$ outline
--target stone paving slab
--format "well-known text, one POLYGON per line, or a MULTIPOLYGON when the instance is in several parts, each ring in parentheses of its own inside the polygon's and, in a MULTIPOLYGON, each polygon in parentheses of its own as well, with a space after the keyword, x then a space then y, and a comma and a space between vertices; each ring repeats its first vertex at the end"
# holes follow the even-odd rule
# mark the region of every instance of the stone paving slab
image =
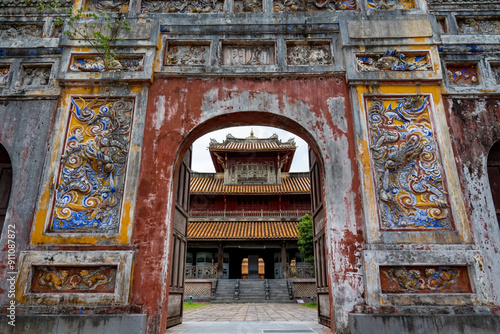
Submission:
POLYGON ((180 325, 168 329, 164 334, 331 334, 330 329, 315 322, 305 321, 298 322, 292 321, 283 322, 277 321, 248 321, 244 322, 234 321, 229 322, 185 322, 180 325))

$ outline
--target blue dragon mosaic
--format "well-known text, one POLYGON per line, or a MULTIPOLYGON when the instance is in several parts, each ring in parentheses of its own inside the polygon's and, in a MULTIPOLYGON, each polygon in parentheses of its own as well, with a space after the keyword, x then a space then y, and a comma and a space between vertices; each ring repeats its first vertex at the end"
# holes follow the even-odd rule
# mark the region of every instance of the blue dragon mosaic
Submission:
POLYGON ((415 96, 397 100, 397 106, 393 108, 389 103, 386 108, 381 100, 373 100, 368 111, 372 157, 375 167, 377 193, 382 224, 383 228, 389 229, 442 228, 451 228, 451 223, 448 211, 448 205, 447 194, 444 188, 438 150, 430 120, 429 103, 429 97, 415 96))
POLYGON ((132 100, 122 100, 109 101, 97 99, 88 102, 79 97, 79 101, 72 99, 72 110, 64 153, 61 158, 61 170, 55 196, 55 206, 53 216, 52 229, 57 231, 64 230, 85 232, 94 230, 101 231, 112 231, 118 228, 125 169, 128 153, 133 105, 132 100))

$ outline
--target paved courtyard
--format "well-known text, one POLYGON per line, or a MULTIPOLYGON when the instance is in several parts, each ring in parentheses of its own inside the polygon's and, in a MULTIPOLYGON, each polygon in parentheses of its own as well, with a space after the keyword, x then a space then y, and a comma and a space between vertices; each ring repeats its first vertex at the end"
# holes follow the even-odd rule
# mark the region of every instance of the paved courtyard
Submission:
POLYGON ((165 334, 260 334, 273 333, 286 334, 313 333, 326 334, 332 332, 327 328, 317 323, 317 309, 310 308, 302 305, 296 304, 248 303, 246 304, 209 304, 189 310, 184 312, 183 319, 183 324, 168 329, 165 334))

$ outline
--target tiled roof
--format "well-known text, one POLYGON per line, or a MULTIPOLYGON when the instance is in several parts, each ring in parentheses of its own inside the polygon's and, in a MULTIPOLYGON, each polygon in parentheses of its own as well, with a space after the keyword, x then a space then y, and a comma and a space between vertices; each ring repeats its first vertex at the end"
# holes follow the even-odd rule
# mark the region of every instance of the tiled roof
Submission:
POLYGON ((257 151, 288 150, 295 150, 296 146, 289 143, 282 143, 274 141, 247 141, 243 142, 232 142, 218 143, 218 145, 210 145, 210 150, 213 151, 257 151))
POLYGON ((293 177, 283 178, 281 186, 277 184, 269 185, 223 185, 223 179, 206 178, 200 177, 202 178, 191 178, 190 187, 191 194, 197 193, 198 194, 259 194, 278 193, 285 194, 310 193, 310 179, 307 177, 293 177))
POLYGON ((299 237, 297 226, 298 222, 188 222, 188 229, 187 236, 188 240, 244 240, 267 239, 278 239, 283 240, 298 239, 299 237))

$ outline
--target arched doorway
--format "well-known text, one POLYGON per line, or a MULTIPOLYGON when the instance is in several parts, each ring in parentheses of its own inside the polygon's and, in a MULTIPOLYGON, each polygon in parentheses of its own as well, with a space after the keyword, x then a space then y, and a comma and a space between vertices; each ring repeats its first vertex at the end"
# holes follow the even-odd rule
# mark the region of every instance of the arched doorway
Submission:
POLYGON ((0 231, 2 231, 7 212, 11 190, 12 184, 12 166, 11 161, 7 152, 3 145, 0 144, 0 231))
POLYGON ((487 164, 489 181, 495 209, 496 213, 497 219, 500 223, 500 141, 497 141, 492 147, 488 155, 488 159, 487 164))
MULTIPOLYGON (((216 128, 220 128, 221 122, 217 122, 217 126, 202 124, 203 131, 195 137, 189 138, 183 143, 178 155, 184 156, 175 172, 176 185, 174 192, 176 196, 173 218, 172 247, 170 263, 169 297, 167 327, 181 323, 183 314, 182 305, 184 290, 184 278, 187 249, 187 224, 189 217, 189 178, 191 171, 192 152, 190 146, 198 137, 216 128)), ((270 125, 292 131, 303 138, 308 138, 307 142, 310 148, 308 154, 310 171, 314 240, 315 262, 317 282, 318 317, 320 323, 327 326, 331 326, 331 303, 329 281, 327 270, 327 254, 325 236, 326 217, 323 211, 322 160, 315 142, 310 139, 310 134, 298 124, 284 117, 273 115, 272 124, 268 121, 256 125, 270 125)), ((265 278, 265 262, 255 250, 253 254, 248 254, 241 260, 241 279, 254 279, 265 278)), ((270 115, 264 112, 250 112, 221 116, 227 126, 237 119, 239 125, 243 124, 245 119, 256 119, 256 115, 265 120, 270 115)), ((255 125, 255 123, 248 120, 248 125, 255 125)), ((273 260, 268 259, 269 265, 273 260)))

